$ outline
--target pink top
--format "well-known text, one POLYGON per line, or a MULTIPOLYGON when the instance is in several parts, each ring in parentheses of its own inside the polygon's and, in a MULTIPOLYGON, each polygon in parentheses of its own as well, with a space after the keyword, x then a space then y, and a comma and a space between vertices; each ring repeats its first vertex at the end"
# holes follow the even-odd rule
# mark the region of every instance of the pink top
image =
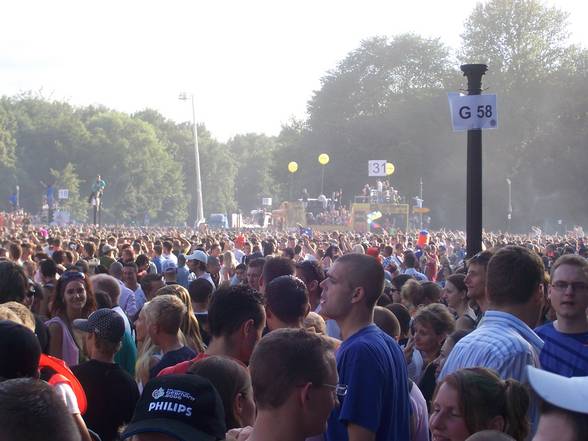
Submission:
POLYGON ((79 349, 76 343, 67 326, 62 319, 56 316, 44 323, 47 325, 54 323, 56 323, 61 326, 62 332, 62 358, 66 363, 69 367, 79 364, 79 349))

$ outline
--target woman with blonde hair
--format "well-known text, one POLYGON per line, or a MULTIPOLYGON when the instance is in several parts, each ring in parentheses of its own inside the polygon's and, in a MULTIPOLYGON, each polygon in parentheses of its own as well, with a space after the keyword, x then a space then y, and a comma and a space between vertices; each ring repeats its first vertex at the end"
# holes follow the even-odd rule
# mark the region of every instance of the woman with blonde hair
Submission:
POLYGON ((236 271, 236 267, 238 264, 236 257, 232 251, 225 251, 223 255, 222 266, 220 272, 220 284, 229 285, 233 276, 234 276, 236 271))
POLYGON ((180 328, 185 345, 197 353, 204 352, 206 348, 203 342, 198 322, 193 310, 191 299, 188 290, 180 285, 168 285, 161 288, 156 292, 156 296, 168 294, 177 296, 187 308, 186 313, 182 320, 180 328))
POLYGON ((135 370, 135 379, 141 393, 144 385, 149 381, 149 370, 161 360, 162 354, 160 349, 150 339, 147 329, 147 315, 151 302, 146 302, 141 310, 135 323, 135 329, 138 349, 135 370))

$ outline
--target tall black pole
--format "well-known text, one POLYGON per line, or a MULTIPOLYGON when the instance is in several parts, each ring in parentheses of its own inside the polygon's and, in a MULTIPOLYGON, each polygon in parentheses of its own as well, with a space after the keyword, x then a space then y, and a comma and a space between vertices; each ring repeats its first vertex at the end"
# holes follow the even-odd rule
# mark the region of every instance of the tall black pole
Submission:
MULTIPOLYGON (((482 133, 481 129, 468 130, 467 137, 467 190, 466 215, 467 256, 471 257, 482 250, 482 133)), ((481 95, 481 80, 487 69, 486 64, 468 64, 460 66, 468 81, 468 95, 481 95)))

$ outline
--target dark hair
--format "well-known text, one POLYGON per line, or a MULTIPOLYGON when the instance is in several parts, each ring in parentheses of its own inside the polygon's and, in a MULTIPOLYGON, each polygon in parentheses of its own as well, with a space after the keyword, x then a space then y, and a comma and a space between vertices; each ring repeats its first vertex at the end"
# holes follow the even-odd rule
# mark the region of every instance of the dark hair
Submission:
POLYGON ((441 292, 441 287, 437 283, 433 282, 421 282, 421 292, 422 296, 421 300, 419 304, 431 304, 440 302, 441 292))
POLYGON ((0 261, 0 303, 15 301, 21 303, 23 302, 29 285, 27 277, 21 266, 9 261, 0 261))
POLYGON ((133 268, 135 272, 138 272, 138 265, 134 262, 127 262, 122 264, 123 268, 133 268))
POLYGON ((417 262, 415 254, 411 251, 405 251, 404 254, 404 263, 407 268, 413 268, 416 266, 416 262, 417 262))
POLYGON ((340 250, 339 247, 336 245, 330 245, 326 250, 324 256, 333 259, 334 255, 332 254, 337 250, 341 251, 340 250))
POLYGON ((284 248, 282 252, 283 252, 285 258, 286 257, 290 259, 293 259, 295 255, 294 250, 291 248, 284 248))
POLYGON ((22 249, 19 243, 13 242, 9 244, 9 254, 11 259, 15 261, 20 259, 22 255, 22 249))
POLYGON ((451 282, 456 288, 459 292, 467 291, 467 288, 465 284, 465 275, 463 274, 452 274, 447 277, 447 282, 451 282))
POLYGON ((274 257, 266 259, 263 269, 262 276, 264 285, 266 286, 274 279, 280 276, 287 275, 294 275, 295 271, 295 266, 292 260, 288 258, 282 257, 274 257))
POLYGON ((64 299, 64 295, 67 285, 74 280, 81 280, 84 285, 86 293, 86 303, 82 310, 82 318, 87 318, 90 314, 96 310, 96 303, 91 284, 89 282, 89 278, 83 273, 75 271, 65 271, 56 283, 54 300, 51 309, 51 315, 56 316, 65 312, 66 307, 64 299))
POLYGON ((54 261, 55 263, 59 265, 64 263, 65 259, 65 252, 62 250, 57 250, 52 253, 51 257, 54 261))
POLYGON ((267 286, 265 292, 266 307, 280 320, 288 324, 294 324, 304 319, 308 311, 309 303, 308 291, 304 282, 300 279, 290 275, 284 275, 273 279, 267 286))
POLYGON ((187 373, 201 376, 209 380, 218 392, 222 400, 225 412, 225 421, 227 430, 235 428, 241 427, 234 414, 233 405, 236 396, 239 394, 245 395, 251 392, 251 378, 248 369, 237 361, 227 356, 210 356, 192 364, 187 373))
POLYGON ((331 346, 327 341, 318 335, 302 329, 278 329, 270 333, 260 340, 253 352, 249 368, 251 373, 253 387, 256 404, 259 409, 275 409, 284 404, 294 388, 302 384, 311 383, 315 386, 320 386, 328 381, 329 370, 333 368, 335 361, 331 346))
POLYGON ((505 424, 504 432, 510 435, 518 441, 523 441, 529 432, 529 422, 527 416, 530 400, 528 391, 522 384, 513 379, 503 380, 493 371, 489 369, 480 367, 461 369, 447 376, 439 383, 435 392, 435 397, 442 384, 446 383, 458 392, 460 412, 464 417, 466 427, 471 434, 488 428, 488 424, 495 416, 503 416, 505 424))
POLYGON ((144 254, 140 254, 136 257, 135 262, 138 265, 136 266, 141 266, 148 265, 150 261, 148 256, 144 254))
POLYGON ((467 259, 467 266, 474 264, 478 265, 486 269, 490 260, 494 254, 492 251, 488 250, 480 252, 479 252, 469 259, 467 259))
POLYGON ((392 285, 399 291, 400 291, 403 285, 409 280, 414 279, 412 276, 405 274, 399 274, 391 280, 392 285))
POLYGON ((87 255, 88 254, 92 259, 95 255, 96 251, 96 245, 92 242, 85 242, 83 246, 84 249, 87 255))
POLYGON ((373 308, 383 291, 384 285, 384 270, 381 264, 371 256, 363 254, 357 254, 353 253, 344 255, 337 260, 338 265, 345 265, 344 278, 352 289, 360 287, 364 290, 368 308, 373 308))
POLYGON ((208 301, 213 293, 214 289, 211 283, 207 279, 202 278, 193 280, 189 285, 188 290, 189 294, 192 301, 198 303, 204 303, 208 301))
POLYGON ((408 335, 410 327, 411 316, 408 310, 404 305, 397 303, 394 303, 386 306, 386 308, 390 310, 395 315, 399 322, 400 326, 401 334, 404 335, 408 335))
POLYGON ((325 274, 323 269, 319 262, 312 260, 306 260, 296 264, 296 269, 299 270, 303 280, 307 285, 311 282, 316 280, 320 284, 325 278, 325 274))
POLYGON ((113 307, 111 299, 108 293, 97 288, 94 292, 95 297, 96 301, 97 309, 101 309, 105 308, 110 309, 113 307))
POLYGON ((486 284, 487 294, 490 302, 496 305, 523 304, 529 301, 538 287, 544 282, 544 266, 540 257, 525 247, 515 246, 508 246, 501 249, 491 258, 486 271, 486 284))
POLYGON ((256 258, 247 262, 247 267, 258 268, 263 268, 265 264, 266 260, 265 258, 256 258))
POLYGON ((215 293, 210 304, 208 314, 210 332, 213 337, 225 336, 229 336, 239 329, 243 322, 252 319, 256 327, 262 326, 265 318, 263 306, 263 301, 260 293, 247 286, 241 285, 227 287, 221 287, 215 293))
POLYGON ((28 378, 18 378, 0 383, 0 439, 9 439, 13 441, 75 441, 80 439, 79 432, 63 400, 48 383, 40 380, 28 378))

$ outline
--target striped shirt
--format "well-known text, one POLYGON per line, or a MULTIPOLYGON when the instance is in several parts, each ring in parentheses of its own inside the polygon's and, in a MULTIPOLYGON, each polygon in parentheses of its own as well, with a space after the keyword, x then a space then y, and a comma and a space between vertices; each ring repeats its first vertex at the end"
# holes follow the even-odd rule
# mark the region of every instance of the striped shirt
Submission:
POLYGON ((566 334, 556 330, 553 323, 548 323, 536 329, 536 333, 544 340, 545 344, 540 356, 541 365, 543 369, 567 377, 575 377, 588 376, 588 332, 576 334, 566 334))
MULTIPOLYGON (((505 312, 490 310, 485 313, 484 317, 477 328, 458 342, 451 352, 438 378, 438 383, 447 375, 463 368, 474 367, 483 367, 495 370, 503 380, 512 378, 526 384, 526 365, 539 367, 539 355, 544 343, 535 332, 516 316, 505 312)), ((532 403, 530 411, 530 419, 534 429, 538 421, 538 411, 536 403, 532 403)))

